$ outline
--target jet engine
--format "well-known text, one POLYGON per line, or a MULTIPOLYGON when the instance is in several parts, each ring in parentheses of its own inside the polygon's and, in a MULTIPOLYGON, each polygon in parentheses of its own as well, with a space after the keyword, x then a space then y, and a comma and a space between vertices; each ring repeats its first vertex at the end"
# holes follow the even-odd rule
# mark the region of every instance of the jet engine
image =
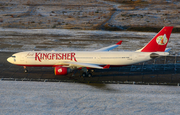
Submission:
POLYGON ((71 72, 70 68, 66 67, 58 66, 54 68, 54 71, 55 75, 66 75, 71 72))

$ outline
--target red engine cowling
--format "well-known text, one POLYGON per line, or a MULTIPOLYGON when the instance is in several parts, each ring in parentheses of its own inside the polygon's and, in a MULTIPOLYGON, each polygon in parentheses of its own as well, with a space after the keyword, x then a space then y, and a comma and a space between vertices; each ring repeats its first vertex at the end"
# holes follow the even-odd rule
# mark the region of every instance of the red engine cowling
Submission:
POLYGON ((71 70, 67 67, 63 67, 59 66, 61 67, 55 67, 54 70, 55 75, 67 75, 70 71, 71 70))

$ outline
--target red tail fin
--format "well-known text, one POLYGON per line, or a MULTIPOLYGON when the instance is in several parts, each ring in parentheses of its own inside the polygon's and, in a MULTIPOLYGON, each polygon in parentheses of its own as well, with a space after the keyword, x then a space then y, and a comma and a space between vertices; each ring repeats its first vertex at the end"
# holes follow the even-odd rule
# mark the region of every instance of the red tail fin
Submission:
POLYGON ((167 27, 169 26, 165 27, 151 40, 151 41, 139 51, 144 52, 164 52, 168 43, 170 37, 173 27, 171 26, 167 27))

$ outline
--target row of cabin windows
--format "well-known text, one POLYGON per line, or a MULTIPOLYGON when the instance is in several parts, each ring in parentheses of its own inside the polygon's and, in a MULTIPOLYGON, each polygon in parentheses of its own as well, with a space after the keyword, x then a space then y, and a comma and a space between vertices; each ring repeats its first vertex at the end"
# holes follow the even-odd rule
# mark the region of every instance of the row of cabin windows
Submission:
POLYGON ((101 59, 125 59, 130 57, 101 57, 101 59))
MULTIPOLYGON (((101 57, 101 59, 125 59, 130 57, 101 57)), ((93 59, 93 57, 75 57, 78 59, 93 59)), ((96 57, 95 56, 95 58, 96 58, 96 57)))

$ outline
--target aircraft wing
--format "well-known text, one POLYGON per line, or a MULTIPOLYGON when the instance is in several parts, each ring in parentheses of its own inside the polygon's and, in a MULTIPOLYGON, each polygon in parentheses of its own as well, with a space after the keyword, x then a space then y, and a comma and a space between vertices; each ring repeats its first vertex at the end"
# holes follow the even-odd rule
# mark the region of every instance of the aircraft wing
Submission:
POLYGON ((101 69, 107 69, 111 66, 109 65, 105 65, 107 66, 102 67, 96 64, 86 63, 72 62, 62 62, 64 63, 59 65, 64 65, 69 64, 71 66, 76 66, 77 68, 84 67, 92 68, 101 69))
POLYGON ((120 44, 121 46, 122 41, 119 41, 119 42, 114 45, 113 45, 106 47, 96 50, 93 50, 97 52, 100 51, 109 51, 119 46, 120 44))

